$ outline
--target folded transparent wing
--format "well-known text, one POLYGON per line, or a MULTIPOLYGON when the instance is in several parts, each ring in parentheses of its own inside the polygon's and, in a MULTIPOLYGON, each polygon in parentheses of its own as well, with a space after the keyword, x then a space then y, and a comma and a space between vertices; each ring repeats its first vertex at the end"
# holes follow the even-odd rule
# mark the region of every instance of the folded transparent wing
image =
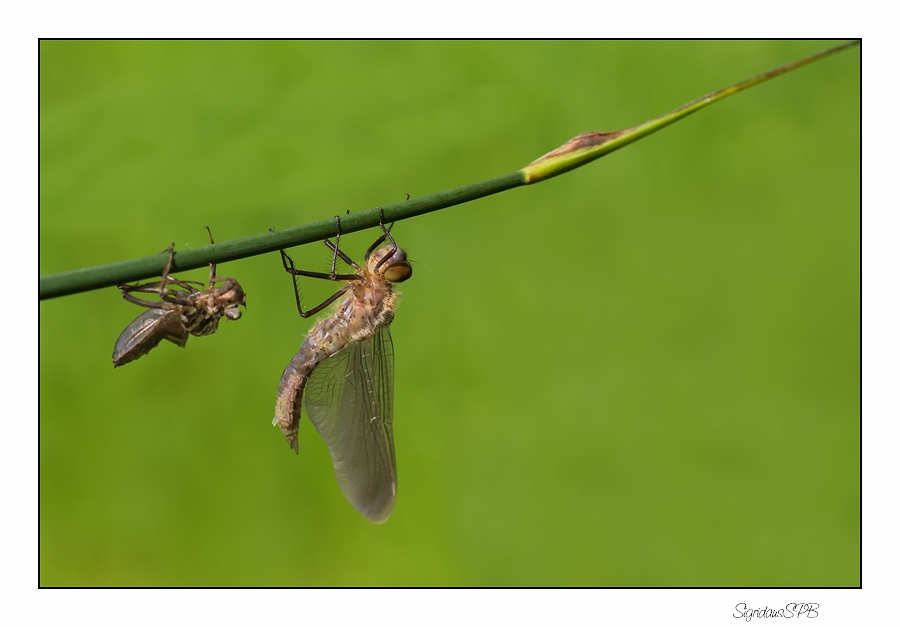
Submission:
POLYGON ((318 364, 311 373, 303 394, 303 408, 329 448, 340 488, 350 503, 372 522, 381 523, 388 519, 393 509, 396 493, 396 468, 392 427, 393 395, 393 349, 389 326, 379 328, 373 336, 360 342, 353 343, 318 364))

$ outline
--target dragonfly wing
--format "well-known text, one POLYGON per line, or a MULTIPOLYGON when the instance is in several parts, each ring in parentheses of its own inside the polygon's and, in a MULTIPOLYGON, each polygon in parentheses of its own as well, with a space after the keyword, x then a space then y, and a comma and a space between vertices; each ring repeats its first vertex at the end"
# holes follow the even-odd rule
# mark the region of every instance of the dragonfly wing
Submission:
POLYGON ((331 454, 338 482, 344 495, 357 510, 373 522, 382 523, 388 519, 393 509, 396 493, 396 467, 392 427, 393 397, 393 349, 389 326, 379 328, 371 338, 353 343, 319 363, 312 372, 303 395, 302 404, 311 421, 325 441, 331 454))
POLYGON ((160 343, 164 339, 171 341, 179 346, 184 347, 188 336, 187 332, 181 324, 179 315, 177 311, 157 308, 148 308, 127 326, 116 341, 112 358, 115 367, 131 362, 146 354, 160 343))

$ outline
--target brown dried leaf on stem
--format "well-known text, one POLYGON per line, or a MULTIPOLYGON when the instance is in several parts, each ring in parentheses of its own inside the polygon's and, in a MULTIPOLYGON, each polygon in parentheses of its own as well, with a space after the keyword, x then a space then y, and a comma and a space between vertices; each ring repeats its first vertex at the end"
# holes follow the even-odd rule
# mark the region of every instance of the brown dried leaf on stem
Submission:
POLYGON ((582 133, 574 137, 558 148, 540 157, 528 165, 534 165, 555 158, 582 151, 586 149, 600 146, 619 137, 631 129, 625 129, 623 130, 608 132, 588 132, 582 133))

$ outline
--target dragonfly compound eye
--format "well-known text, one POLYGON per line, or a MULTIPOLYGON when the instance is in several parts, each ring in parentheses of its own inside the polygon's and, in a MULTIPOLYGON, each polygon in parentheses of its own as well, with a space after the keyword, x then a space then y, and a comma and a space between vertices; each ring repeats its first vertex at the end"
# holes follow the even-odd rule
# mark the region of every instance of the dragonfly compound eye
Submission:
POLYGON ((384 271, 384 278, 393 283, 403 282, 412 276, 412 268, 409 262, 405 260, 389 265, 384 271))

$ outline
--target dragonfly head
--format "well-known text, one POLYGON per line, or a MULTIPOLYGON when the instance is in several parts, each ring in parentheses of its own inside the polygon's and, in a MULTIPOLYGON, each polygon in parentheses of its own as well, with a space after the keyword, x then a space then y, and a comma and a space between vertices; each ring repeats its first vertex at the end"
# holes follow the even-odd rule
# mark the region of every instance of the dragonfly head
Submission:
POLYGON ((224 315, 231 320, 236 320, 241 317, 242 312, 239 308, 240 305, 246 306, 246 296, 240 284, 234 281, 232 288, 220 296, 220 300, 225 303, 224 315))
POLYGON ((391 256, 390 252, 395 248, 390 245, 386 245, 373 252, 367 262, 368 270, 375 274, 379 274, 384 277, 387 281, 394 283, 402 282, 408 279, 412 276, 412 267, 407 259, 405 251, 398 247, 391 256))

